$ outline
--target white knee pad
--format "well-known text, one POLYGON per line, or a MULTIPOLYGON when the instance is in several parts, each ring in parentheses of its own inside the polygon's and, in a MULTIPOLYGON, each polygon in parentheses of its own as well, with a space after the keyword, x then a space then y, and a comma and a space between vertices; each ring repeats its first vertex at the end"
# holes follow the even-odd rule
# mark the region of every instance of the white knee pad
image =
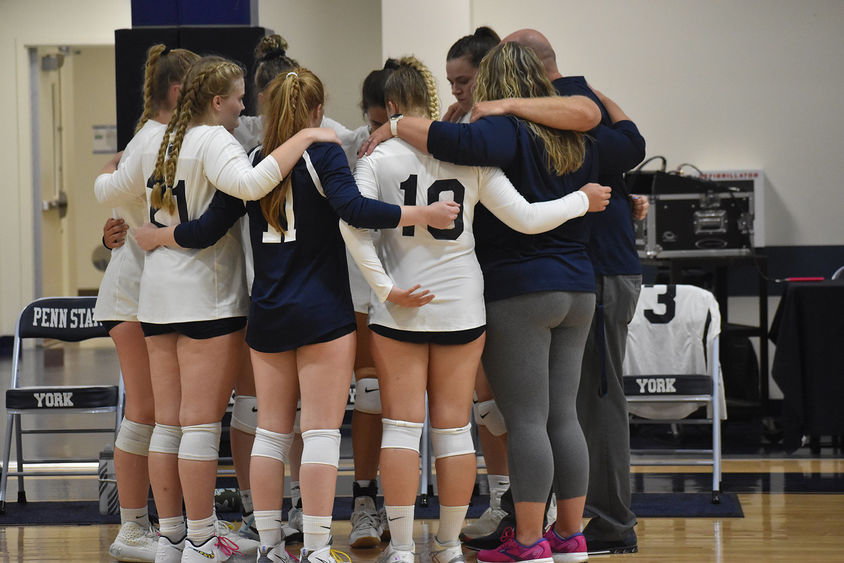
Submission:
POLYGON ((371 414, 381 414, 381 405, 379 383, 376 378, 368 377, 357 379, 355 387, 356 388, 354 410, 364 413, 371 414))
POLYGON ((182 428, 178 426, 156 423, 152 432, 148 451, 153 452, 167 454, 178 454, 182 437, 182 428))
POLYGON ((179 458, 182 459, 200 461, 214 461, 218 460, 219 454, 219 446, 221 431, 221 422, 184 426, 182 428, 182 440, 179 449, 179 458))
POLYGON ((435 459, 468 454, 475 454, 475 449, 471 434, 471 423, 461 427, 440 429, 442 428, 431 428, 431 441, 435 459))
POLYGON ((247 434, 255 435, 257 424, 257 399, 255 396, 241 395, 237 395, 234 400, 234 405, 232 411, 231 423, 230 425, 232 429, 236 429, 247 434))
POLYGON ((289 463, 289 453, 294 434, 292 433, 285 434, 273 432, 259 427, 256 430, 251 455, 271 458, 285 463, 289 463))
POLYGON ((127 419, 124 417, 121 423, 115 442, 115 446, 125 452, 141 456, 147 456, 149 451, 151 438, 154 429, 153 425, 140 424, 127 419))
POLYGON ((337 468, 339 464, 340 443, 341 435, 339 429, 315 429, 302 432, 303 448, 301 462, 302 466, 307 463, 329 465, 337 468))
POLYGON ((382 418, 382 435, 381 448, 406 449, 419 452, 420 438, 422 434, 424 423, 420 423, 407 421, 382 418))
POLYGON ((493 398, 489 400, 481 402, 476 402, 472 405, 476 423, 482 426, 486 426, 490 433, 495 436, 503 435, 507 432, 505 423, 502 415, 493 398))

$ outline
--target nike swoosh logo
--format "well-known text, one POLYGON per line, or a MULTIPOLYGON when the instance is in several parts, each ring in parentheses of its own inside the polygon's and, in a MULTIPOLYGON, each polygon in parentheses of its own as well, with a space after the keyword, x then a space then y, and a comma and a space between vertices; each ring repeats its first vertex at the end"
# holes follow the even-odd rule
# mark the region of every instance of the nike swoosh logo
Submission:
POLYGON ((331 526, 320 526, 324 529, 330 530, 331 528, 331 526))
POLYGON ((365 393, 376 392, 374 391, 379 391, 379 388, 365 388, 364 391, 365 393))
POLYGON ((388 517, 388 521, 393 521, 404 518, 405 517, 400 516, 399 517, 391 518, 388 517))
POLYGON ((201 550, 195 548, 191 548, 197 553, 198 553, 204 557, 210 559, 214 559, 216 555, 212 552, 205 552, 201 550))
POLYGON ((483 419, 490 413, 483 413, 485 414, 481 414, 480 417, 482 419, 483 419))
POLYGON ((258 411, 257 407, 252 407, 252 412, 257 413, 258 411))

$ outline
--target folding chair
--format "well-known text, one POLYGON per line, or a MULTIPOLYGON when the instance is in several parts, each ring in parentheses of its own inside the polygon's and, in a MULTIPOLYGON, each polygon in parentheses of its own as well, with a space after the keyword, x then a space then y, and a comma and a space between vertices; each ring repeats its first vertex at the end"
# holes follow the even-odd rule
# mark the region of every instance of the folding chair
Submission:
POLYGON ((629 326, 626 357, 624 363, 624 389, 633 423, 710 424, 712 428, 712 447, 708 449, 636 450, 631 454, 650 456, 646 459, 634 461, 633 465, 676 465, 678 460, 660 460, 650 457, 673 453, 683 457, 682 465, 712 465, 712 503, 720 503, 721 475, 721 444, 720 421, 727 416, 719 359, 720 310, 714 296, 706 290, 691 285, 655 285, 643 287, 633 319, 629 326), (686 418, 702 406, 707 406, 706 418, 686 418))
POLYGON ((21 343, 24 338, 48 338, 68 342, 76 342, 108 335, 104 326, 92 318, 96 297, 53 297, 35 300, 24 308, 19 315, 14 341, 12 369, 10 385, 6 393, 7 420, 0 490, 0 514, 5 513, 7 480, 10 475, 18 476, 18 503, 25 503, 24 476, 47 476, 98 475, 97 470, 86 472, 52 471, 24 471, 24 463, 48 464, 65 463, 69 461, 96 462, 98 458, 88 459, 50 459, 26 460, 23 453, 23 435, 87 433, 116 433, 119 427, 123 410, 123 384, 119 372, 117 385, 57 386, 19 386, 19 374, 21 362, 21 343), (21 423, 21 415, 35 415, 51 413, 100 413, 115 412, 114 425, 107 428, 65 428, 23 429, 21 423), (17 471, 9 471, 11 444, 14 435, 17 454, 17 471))

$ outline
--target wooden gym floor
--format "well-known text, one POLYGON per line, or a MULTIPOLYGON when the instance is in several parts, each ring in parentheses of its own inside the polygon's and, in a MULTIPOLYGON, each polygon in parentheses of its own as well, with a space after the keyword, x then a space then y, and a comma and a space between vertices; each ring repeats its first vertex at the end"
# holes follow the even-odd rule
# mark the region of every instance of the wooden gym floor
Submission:
MULTIPOLYGON (((637 527, 640 553, 597 558, 592 560, 716 562, 797 561, 807 562, 844 561, 844 459, 839 451, 823 450, 821 457, 811 456, 806 447, 791 457, 775 450, 744 455, 727 454, 724 461, 724 490, 738 493, 745 518, 641 518, 637 527)), ((56 526, 0 526, 0 563, 61 561, 72 562, 112 561, 106 552, 118 529, 117 525, 69 525, 56 526)), ((652 492, 708 490, 710 478, 706 468, 674 466, 638 466, 634 468, 634 491, 652 492)), ((27 479, 27 490, 30 500, 96 499, 96 480, 89 477, 27 479)), ((373 562, 382 548, 354 550, 348 548, 349 521, 336 521, 333 527, 335 547, 349 554, 353 562, 373 562)), ((65 364, 73 366, 116 364, 108 352, 83 350, 66 354, 65 364)), ((417 521, 414 534, 418 553, 424 553, 427 542, 436 530, 436 521, 417 521)), ((5 357, 0 362, 0 381, 6 381, 10 363, 5 357)), ((350 475, 342 475, 338 491, 351 490, 350 475)), ((10 478, 8 500, 14 501, 16 494, 15 480, 10 478)), ((475 561, 474 552, 466 550, 467 562, 475 561)), ((66 381, 66 385, 86 382, 66 381)), ((291 551, 300 547, 292 544, 291 551)))

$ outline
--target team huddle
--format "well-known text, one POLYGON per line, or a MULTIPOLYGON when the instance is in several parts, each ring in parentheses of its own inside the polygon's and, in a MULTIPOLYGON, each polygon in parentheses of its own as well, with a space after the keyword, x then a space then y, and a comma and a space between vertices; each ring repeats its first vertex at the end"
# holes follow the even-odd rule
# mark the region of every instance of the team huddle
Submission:
POLYGON ((585 561, 596 546, 613 553, 635 550, 635 517, 629 509, 628 456, 626 406, 614 400, 627 327, 642 280, 632 236, 632 221, 645 215, 648 201, 627 195, 621 175, 644 158, 644 139, 619 106, 578 77, 562 77, 547 39, 534 30, 520 30, 502 40, 489 28, 480 28, 451 47, 445 67, 457 101, 442 116, 432 73, 412 55, 389 61, 364 79, 360 106, 367 124, 351 131, 323 114, 326 93, 318 76, 286 55, 287 43, 277 35, 266 36, 256 48, 255 82, 246 85, 244 68, 230 60, 157 45, 150 48, 145 72, 144 111, 133 139, 97 176, 94 193, 121 218, 107 221, 103 240, 113 251, 94 311, 116 344, 126 389, 126 413, 114 446, 122 526, 108 553, 120 561, 233 561, 334 563, 353 559, 331 547, 331 528, 343 417, 351 383, 357 389, 352 425, 354 472, 351 548, 373 548, 388 540, 378 562, 460 563, 470 547, 481 563, 585 561), (439 529, 424 550, 413 542, 414 506, 419 487, 419 451, 426 415, 437 472, 439 529), (240 526, 219 520, 213 509, 221 422, 234 389, 230 442, 244 511, 240 526), (486 461, 491 504, 480 518, 464 527, 476 477, 473 417, 486 461), (257 97, 259 117, 240 116, 247 87, 257 97), (290 471, 292 508, 282 520, 285 467, 290 471), (149 523, 146 499, 151 486, 159 520, 157 531, 149 523), (585 505, 597 516, 580 530, 585 505), (379 473, 384 503, 377 507, 379 473), (303 543, 295 556, 288 546, 303 543))

